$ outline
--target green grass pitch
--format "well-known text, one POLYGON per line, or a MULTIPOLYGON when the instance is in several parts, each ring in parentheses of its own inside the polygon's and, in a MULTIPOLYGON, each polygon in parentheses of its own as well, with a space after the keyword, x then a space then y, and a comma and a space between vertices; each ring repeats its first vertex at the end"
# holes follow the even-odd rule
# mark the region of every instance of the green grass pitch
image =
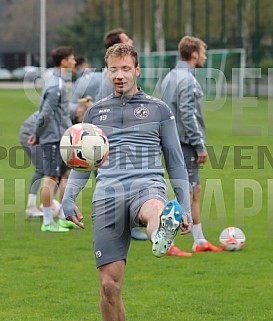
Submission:
MULTIPOLYGON (((202 218, 205 235, 213 243, 218 244, 218 237, 223 228, 233 225, 243 228, 247 239, 245 247, 241 252, 197 253, 190 258, 166 257, 159 259, 152 256, 150 243, 132 241, 126 269, 123 292, 128 321, 171 321, 179 320, 192 321, 266 321, 273 320, 272 298, 273 284, 272 268, 273 260, 273 218, 272 123, 272 100, 245 98, 241 100, 206 101, 204 111, 207 128, 207 141, 210 160, 201 171, 202 189, 202 218)), ((86 229, 82 231, 72 231, 63 235, 51 235, 40 232, 40 220, 24 221, 24 211, 27 192, 33 168, 26 165, 18 140, 18 131, 23 120, 39 105, 39 95, 31 91, 15 90, 0 90, 1 125, 0 130, 0 313, 0 321, 76 321, 101 321, 99 309, 99 283, 92 250, 91 206, 92 180, 79 199, 84 214, 86 229)), ((192 244, 192 235, 183 237, 178 235, 175 240, 176 245, 190 252, 192 244)))

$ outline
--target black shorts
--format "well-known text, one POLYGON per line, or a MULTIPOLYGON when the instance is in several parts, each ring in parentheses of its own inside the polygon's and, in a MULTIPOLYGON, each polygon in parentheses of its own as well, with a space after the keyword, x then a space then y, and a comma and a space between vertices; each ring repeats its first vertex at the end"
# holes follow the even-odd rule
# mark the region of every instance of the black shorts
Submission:
POLYGON ((191 186, 191 192, 194 191, 195 186, 199 184, 200 184, 199 171, 199 164, 197 163, 198 157, 197 153, 194 147, 190 145, 186 144, 181 144, 182 149, 187 170, 189 178, 190 188, 191 186))
POLYGON ((47 176, 62 177, 64 173, 68 170, 69 170, 68 166, 63 162, 60 152, 60 145, 59 143, 56 143, 52 144, 48 144, 42 145, 43 153, 43 165, 44 175, 47 176))
POLYGON ((103 199, 93 202, 92 207, 92 216, 94 247, 94 251, 97 267, 113 262, 121 260, 126 260, 131 238, 131 227, 140 226, 138 219, 138 214, 142 206, 147 200, 154 199, 160 199, 164 204, 167 200, 167 195, 165 189, 153 187, 149 189, 144 189, 132 196, 127 198, 122 196, 103 199))

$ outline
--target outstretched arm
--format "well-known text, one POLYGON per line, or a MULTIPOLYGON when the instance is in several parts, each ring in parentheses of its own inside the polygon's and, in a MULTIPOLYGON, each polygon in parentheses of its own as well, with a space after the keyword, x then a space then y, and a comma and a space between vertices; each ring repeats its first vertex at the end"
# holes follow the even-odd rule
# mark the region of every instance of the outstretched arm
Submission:
POLYGON ((69 176, 65 191, 62 202, 62 206, 63 208, 64 214, 67 220, 69 220, 73 222, 77 225, 82 228, 84 228, 84 224, 80 221, 84 218, 83 217, 76 205, 75 202, 76 197, 77 197, 80 192, 85 186, 89 178, 90 174, 90 172, 78 172, 74 170, 72 170, 69 176))

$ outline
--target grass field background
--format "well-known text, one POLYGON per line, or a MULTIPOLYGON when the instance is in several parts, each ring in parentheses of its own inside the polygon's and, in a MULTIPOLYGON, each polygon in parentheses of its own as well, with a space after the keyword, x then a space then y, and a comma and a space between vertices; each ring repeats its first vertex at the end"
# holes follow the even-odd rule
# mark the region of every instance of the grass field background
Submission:
MULTIPOLYGON (((236 225, 244 230, 247 240, 245 248, 241 252, 197 253, 190 258, 165 257, 158 260, 151 255, 151 243, 132 241, 126 269, 123 292, 128 321, 183 321, 266 321, 273 320, 272 298, 273 288, 272 266, 273 262, 273 220, 272 143, 273 125, 271 111, 272 101, 248 99, 229 101, 206 101, 204 111, 207 127, 207 142, 209 146, 210 160, 200 172, 203 186, 202 199, 202 212, 204 232, 211 242, 217 244, 220 231, 227 226, 236 225)), ((0 130, 0 309, 0 321, 70 321, 101 321, 99 309, 99 286, 92 248, 91 210, 92 180, 82 194, 80 205, 85 217, 85 230, 66 233, 60 235, 40 233, 40 220, 25 221, 24 208, 33 167, 24 165, 23 152, 19 149, 18 134, 20 125, 39 105, 39 95, 33 91, 13 90, 0 90, 1 125, 0 130)), ((190 252, 192 244, 191 234, 185 237, 177 235, 175 242, 181 248, 190 252)))

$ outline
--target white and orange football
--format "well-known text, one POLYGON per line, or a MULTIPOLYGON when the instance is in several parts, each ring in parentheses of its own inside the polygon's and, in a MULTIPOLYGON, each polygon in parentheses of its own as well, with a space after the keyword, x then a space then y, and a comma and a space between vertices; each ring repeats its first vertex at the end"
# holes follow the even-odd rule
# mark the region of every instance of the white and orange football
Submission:
POLYGON ((60 152, 64 162, 72 169, 80 171, 91 171, 96 169, 103 165, 108 155, 109 149, 109 143, 106 135, 101 129, 94 125, 87 123, 79 123, 74 125, 67 129, 62 137, 60 144, 60 152))
POLYGON ((240 250, 244 247, 246 240, 246 238, 244 232, 240 229, 236 227, 229 227, 224 229, 221 233, 219 237, 219 240, 221 244, 223 250, 230 251, 236 251, 240 250))

